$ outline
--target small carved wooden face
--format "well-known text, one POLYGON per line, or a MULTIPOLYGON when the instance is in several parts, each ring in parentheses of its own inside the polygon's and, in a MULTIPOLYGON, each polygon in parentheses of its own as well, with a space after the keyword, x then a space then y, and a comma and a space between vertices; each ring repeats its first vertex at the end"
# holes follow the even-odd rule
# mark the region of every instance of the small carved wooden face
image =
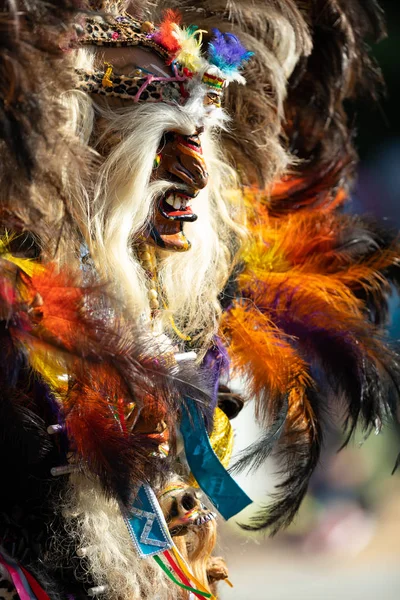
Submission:
POLYGON ((183 228, 185 222, 194 222, 198 216, 192 211, 191 202, 208 183, 208 175, 203 156, 200 136, 203 130, 199 127, 193 135, 184 135, 174 132, 170 132, 164 136, 158 152, 153 175, 154 179, 161 179, 171 181, 171 188, 158 200, 157 209, 153 221, 149 229, 149 234, 155 243, 162 248, 173 251, 187 251, 191 246, 184 233, 183 228))
POLYGON ((182 484, 163 493, 160 499, 162 507, 168 526, 171 536, 179 536, 186 535, 189 530, 203 527, 207 527, 207 524, 216 519, 216 514, 203 504, 198 491, 187 485, 182 484))

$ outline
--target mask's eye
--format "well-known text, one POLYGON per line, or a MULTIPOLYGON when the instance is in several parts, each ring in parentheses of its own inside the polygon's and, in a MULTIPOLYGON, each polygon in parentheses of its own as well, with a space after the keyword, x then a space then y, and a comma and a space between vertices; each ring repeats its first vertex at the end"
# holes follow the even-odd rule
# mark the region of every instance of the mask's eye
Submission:
POLYGON ((166 518, 167 522, 171 521, 172 519, 177 517, 179 516, 178 503, 175 497, 174 496, 173 501, 169 509, 168 514, 166 518))
POLYGON ((176 132, 171 131, 169 132, 164 133, 161 139, 160 144, 158 148, 157 153, 161 153, 165 146, 170 143, 173 142, 176 136, 176 132))
POLYGON ((220 108, 221 106, 221 96, 218 94, 214 92, 208 92, 205 97, 204 100, 204 105, 207 106, 215 106, 216 108, 220 108))
POLYGON ((187 511, 189 511, 196 507, 196 499, 190 494, 186 494, 182 497, 181 501, 182 507, 187 511))
POLYGON ((134 68, 133 66, 132 71, 131 71, 126 74, 127 77, 134 78, 143 78, 147 76, 148 74, 152 74, 151 72, 143 68, 140 68, 136 66, 134 68))

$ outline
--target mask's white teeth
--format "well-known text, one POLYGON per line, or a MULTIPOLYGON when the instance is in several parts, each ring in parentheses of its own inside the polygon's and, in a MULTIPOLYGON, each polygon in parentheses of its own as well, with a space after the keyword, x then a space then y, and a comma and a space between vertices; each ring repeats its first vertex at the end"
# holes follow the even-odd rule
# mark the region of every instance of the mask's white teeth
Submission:
POLYGON ((172 195, 168 195, 165 199, 165 200, 169 205, 174 206, 174 196, 172 195))
POLYGON ((181 198, 177 197, 175 197, 173 204, 174 208, 178 210, 180 209, 181 205, 181 198))

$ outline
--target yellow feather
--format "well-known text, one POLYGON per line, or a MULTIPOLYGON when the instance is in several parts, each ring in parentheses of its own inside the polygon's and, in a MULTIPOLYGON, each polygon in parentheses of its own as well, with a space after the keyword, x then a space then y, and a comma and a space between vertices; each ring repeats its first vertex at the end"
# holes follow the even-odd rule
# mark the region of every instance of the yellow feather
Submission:
POLYGON ((32 259, 20 258, 12 255, 9 251, 9 246, 12 241, 16 238, 16 235, 10 234, 6 231, 4 235, 0 239, 0 257, 5 260, 15 265, 20 269, 27 275, 31 277, 36 273, 44 270, 43 267, 32 259))
POLYGON ((191 29, 181 28, 176 24, 173 27, 175 32, 175 36, 180 44, 180 49, 176 57, 176 61, 189 70, 189 71, 196 72, 200 70, 203 64, 203 60, 201 56, 202 33, 208 33, 204 30, 189 31, 191 29))
POLYGON ((39 342, 27 348, 28 352, 30 365, 35 372, 39 373, 44 380, 46 384, 48 384, 52 391, 61 395, 67 391, 68 383, 66 378, 67 366, 63 358, 55 353, 53 347, 50 352, 47 348, 41 347, 39 342))

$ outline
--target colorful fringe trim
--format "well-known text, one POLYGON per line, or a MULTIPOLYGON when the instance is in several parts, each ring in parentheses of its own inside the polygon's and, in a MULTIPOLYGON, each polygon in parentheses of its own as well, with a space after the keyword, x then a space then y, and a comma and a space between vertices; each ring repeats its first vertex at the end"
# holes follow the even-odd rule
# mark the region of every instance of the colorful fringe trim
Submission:
POLYGON ((172 547, 172 553, 168 550, 159 555, 153 557, 154 559, 167 576, 178 586, 192 593, 197 598, 201 600, 205 598, 212 600, 217 600, 190 572, 182 557, 180 555, 176 547, 172 547))
POLYGON ((6 557, 0 553, 0 563, 10 575, 13 584, 19 596, 20 600, 50 600, 50 598, 35 579, 28 571, 11 559, 6 557))

